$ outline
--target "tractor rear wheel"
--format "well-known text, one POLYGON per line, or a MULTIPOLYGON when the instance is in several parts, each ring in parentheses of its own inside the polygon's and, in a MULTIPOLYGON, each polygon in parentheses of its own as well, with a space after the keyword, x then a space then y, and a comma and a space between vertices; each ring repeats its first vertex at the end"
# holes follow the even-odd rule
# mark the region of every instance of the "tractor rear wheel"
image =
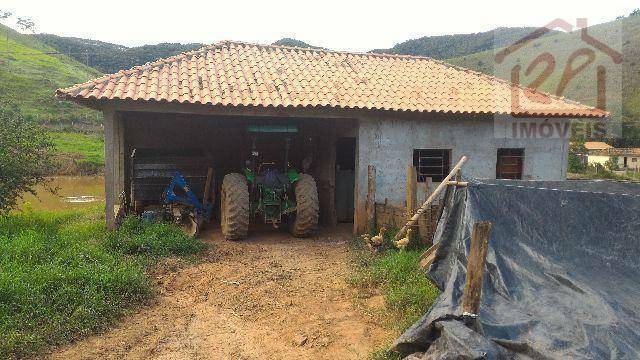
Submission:
POLYGON ((245 238, 248 232, 250 215, 250 208, 248 188, 246 178, 240 174, 236 173, 232 173, 225 176, 222 183, 221 194, 221 225, 223 236, 228 240, 237 240, 245 238))
POLYGON ((304 174, 300 174, 299 179, 295 182, 296 212, 290 228, 291 233, 296 237, 307 237, 312 235, 317 228, 318 224, 319 202, 316 183, 311 175, 304 174))

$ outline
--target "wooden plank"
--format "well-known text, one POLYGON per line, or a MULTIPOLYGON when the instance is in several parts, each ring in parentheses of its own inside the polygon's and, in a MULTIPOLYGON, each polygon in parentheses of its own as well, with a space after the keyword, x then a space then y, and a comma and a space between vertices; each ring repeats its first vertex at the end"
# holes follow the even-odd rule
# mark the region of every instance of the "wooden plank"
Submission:
POLYGON ((468 182, 456 181, 449 181, 448 184, 451 185, 461 187, 466 187, 468 186, 468 182))
POLYGON ((480 305, 483 277, 489 240, 492 224, 488 221, 474 223, 471 239, 470 251, 467 263, 467 269, 466 281, 462 301, 462 306, 464 314, 478 314, 480 305))
POLYGON ((420 264, 419 264, 422 269, 427 270, 430 265, 432 264, 435 259, 436 252, 438 248, 439 244, 434 244, 422 254, 420 264))
POLYGON ((411 165, 407 165, 406 182, 406 210, 408 219, 414 212, 417 208, 417 183, 416 168, 411 165))
POLYGON ((454 167, 422 205, 413 216, 403 227, 396 235, 394 239, 396 241, 403 237, 407 229, 415 224, 415 223, 427 209, 428 207, 447 186, 451 178, 459 172, 462 166, 467 160, 467 156, 462 156, 458 163, 454 167))
POLYGON ((365 206, 366 212, 366 226, 367 231, 372 231, 375 227, 375 204, 376 182, 376 168, 372 165, 368 165, 367 190, 366 202, 365 206))
POLYGON ((207 170, 207 176, 206 180, 203 194, 202 203, 203 207, 206 206, 207 200, 209 200, 212 182, 213 176, 213 170, 210 166, 207 170))

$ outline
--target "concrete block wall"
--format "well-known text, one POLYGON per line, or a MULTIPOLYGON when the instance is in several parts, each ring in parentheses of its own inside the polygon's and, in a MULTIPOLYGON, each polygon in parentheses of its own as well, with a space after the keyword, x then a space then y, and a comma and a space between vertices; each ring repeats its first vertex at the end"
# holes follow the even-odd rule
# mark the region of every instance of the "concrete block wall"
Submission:
MULTIPOLYGON (((540 180, 560 180, 566 178, 568 142, 568 138, 512 138, 511 119, 487 117, 477 118, 458 115, 450 117, 438 117, 419 119, 392 119, 381 117, 360 118, 359 123, 357 153, 356 198, 356 232, 363 222, 367 188, 367 168, 369 164, 376 166, 376 202, 387 202, 392 205, 404 206, 405 199, 406 167, 413 162, 413 149, 451 149, 451 168, 464 154, 470 158, 463 168, 463 176, 478 178, 495 178, 497 155, 497 148, 524 148, 524 158, 523 179, 540 180)), ((418 185, 418 201, 425 198, 424 187, 418 185)), ((544 123, 545 119, 527 119, 535 123, 544 123)), ((566 124, 566 120, 554 120, 562 124, 566 124)))

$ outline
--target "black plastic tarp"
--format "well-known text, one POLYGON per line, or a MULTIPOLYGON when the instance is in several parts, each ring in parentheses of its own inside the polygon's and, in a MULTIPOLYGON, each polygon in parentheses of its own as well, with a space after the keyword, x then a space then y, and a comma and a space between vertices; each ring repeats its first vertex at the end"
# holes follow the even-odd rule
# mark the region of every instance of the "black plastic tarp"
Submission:
POLYGON ((413 359, 476 358, 506 358, 640 359, 640 195, 640 186, 636 184, 580 181, 546 182, 474 181, 466 188, 459 188, 446 194, 444 209, 434 241, 439 243, 436 259, 427 273, 443 291, 429 312, 396 340, 393 349, 413 359), (461 304, 472 223, 489 220, 493 225, 485 269, 480 315, 480 330, 476 331, 463 324, 461 304))

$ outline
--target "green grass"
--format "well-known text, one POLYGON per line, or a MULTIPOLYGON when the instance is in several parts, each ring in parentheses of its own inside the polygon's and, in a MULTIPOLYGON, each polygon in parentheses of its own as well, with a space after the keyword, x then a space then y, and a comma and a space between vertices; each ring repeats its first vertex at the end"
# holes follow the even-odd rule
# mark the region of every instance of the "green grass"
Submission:
POLYGON ((124 228, 109 234, 103 229, 104 214, 97 208, 87 210, 60 212, 35 212, 27 210, 14 213, 0 219, 0 335, 0 358, 24 357, 32 355, 44 347, 67 342, 87 334, 106 328, 133 306, 152 296, 152 286, 146 274, 147 266, 160 256, 195 254, 205 247, 200 241, 186 236, 172 226, 158 223, 148 224, 136 219, 127 219, 124 228))
POLYGON ((0 97, 3 101, 15 103, 25 115, 33 117, 42 122, 53 123, 69 123, 75 121, 99 122, 101 119, 98 112, 84 108, 67 101, 60 101, 55 98, 54 93, 56 89, 87 81, 100 75, 98 71, 82 64, 64 55, 54 55, 55 50, 43 44, 35 37, 18 33, 3 25, 0 25, 0 97))
POLYGON ((611 171, 604 169, 594 170, 590 168, 587 171, 579 173, 571 173, 566 176, 570 179, 577 180, 603 180, 626 181, 632 181, 636 182, 640 181, 640 173, 631 171, 621 174, 615 173, 611 171))
POLYGON ((178 227, 173 224, 160 222, 155 222, 150 224, 142 221, 136 217, 128 217, 121 225, 118 231, 114 232, 108 234, 104 243, 106 248, 113 252, 132 255, 141 254, 155 258, 164 257, 174 255, 180 255, 184 256, 196 253, 204 249, 204 244, 185 235, 178 227))
POLYGON ((88 134, 75 132, 49 132, 49 135, 53 142, 56 152, 64 154, 69 154, 76 157, 75 161, 79 164, 84 164, 95 167, 104 167, 104 140, 102 135, 92 133, 88 134))
MULTIPOLYGON (((418 268, 423 248, 401 251, 390 248, 378 254, 373 254, 364 247, 360 239, 355 239, 353 245, 353 250, 356 269, 349 282, 358 292, 360 298, 365 298, 378 293, 384 297, 386 308, 383 317, 389 327, 399 333, 405 330, 426 313, 440 293, 438 288, 428 279, 423 271, 418 268)), ((386 348, 380 348, 370 354, 369 359, 398 359, 397 355, 386 348)), ((387 241, 395 235, 393 231, 386 235, 387 241)))

